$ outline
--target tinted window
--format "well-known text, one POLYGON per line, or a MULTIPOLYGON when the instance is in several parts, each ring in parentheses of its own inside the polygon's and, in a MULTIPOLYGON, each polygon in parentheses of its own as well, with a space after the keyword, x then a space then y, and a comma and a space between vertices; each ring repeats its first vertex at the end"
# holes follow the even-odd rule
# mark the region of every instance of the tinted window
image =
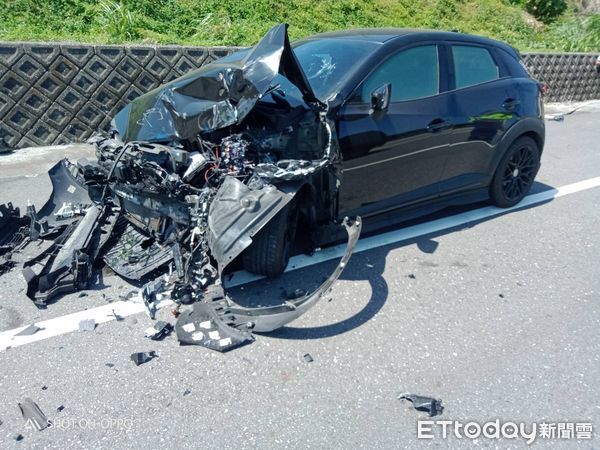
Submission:
POLYGON ((499 78, 498 68, 488 50, 484 48, 471 46, 452 46, 452 51, 454 62, 456 89, 478 84, 499 78))
POLYGON ((392 83, 391 96, 391 101, 404 101, 434 95, 439 92, 438 48, 434 45, 426 45, 403 50, 388 59, 372 73, 363 85, 361 97, 363 101, 370 102, 371 92, 387 83, 392 83))

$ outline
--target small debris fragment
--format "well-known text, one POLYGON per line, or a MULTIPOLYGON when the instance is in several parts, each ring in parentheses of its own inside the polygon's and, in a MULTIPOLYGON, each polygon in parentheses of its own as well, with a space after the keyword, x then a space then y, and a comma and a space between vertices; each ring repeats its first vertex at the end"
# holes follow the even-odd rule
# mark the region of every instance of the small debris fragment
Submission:
POLYGON ((34 324, 32 324, 27 327, 15 335, 16 336, 27 336, 32 335, 36 333, 42 329, 43 328, 38 327, 34 324))
POLYGON ((399 395, 398 399, 404 399, 412 402, 413 406, 416 410, 421 411, 427 412, 430 417, 442 414, 443 410, 442 401, 431 397, 421 396, 413 394, 408 393, 404 393, 399 395))
POLYGON ((184 389, 183 396, 186 396, 190 394, 191 392, 191 390, 190 389, 186 389, 185 391, 184 389))
POLYGON ((131 360, 138 366, 152 360, 153 359, 158 356, 155 351, 150 351, 148 352, 140 352, 131 354, 131 360))
POLYGON ((408 278, 412 279, 416 279, 416 276, 412 273, 411 272, 408 276, 408 278))
POLYGON ((251 322, 235 328, 228 325, 229 316, 219 316, 218 308, 224 311, 224 303, 220 303, 223 293, 222 288, 213 287, 204 293, 205 301, 195 303, 192 309, 182 312, 175 326, 177 340, 183 345, 197 345, 221 352, 225 352, 237 347, 253 342, 254 338, 249 330, 254 326, 251 322))
POLYGON ((303 357, 306 362, 309 363, 313 362, 314 360, 312 356, 308 353, 305 353, 303 357))
POLYGON ((145 330, 145 337, 149 338, 153 340, 161 340, 172 332, 173 327, 170 323, 163 321, 157 321, 152 328, 150 327, 145 330))
POLYGON ((86 331, 90 332, 95 330, 96 324, 94 319, 87 319, 79 322, 79 331, 86 332, 86 331))
POLYGON ((124 319, 124 318, 116 313, 114 309, 112 310, 112 314, 111 316, 115 318, 116 321, 123 321, 124 319))
POLYGON ((47 418, 40 408, 33 400, 29 398, 25 398, 22 402, 18 402, 18 407, 20 408, 22 416, 26 422, 26 426, 33 427, 39 431, 44 429, 51 425, 51 423, 47 418))
POLYGON ((374 268, 374 265, 369 263, 368 264, 367 262, 366 267, 370 268, 374 268))

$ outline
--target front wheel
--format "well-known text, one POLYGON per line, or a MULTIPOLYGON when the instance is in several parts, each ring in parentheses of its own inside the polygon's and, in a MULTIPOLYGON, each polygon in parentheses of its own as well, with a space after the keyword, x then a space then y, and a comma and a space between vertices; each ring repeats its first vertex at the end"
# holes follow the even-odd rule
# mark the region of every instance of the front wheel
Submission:
POLYGON ((529 137, 523 136, 513 142, 500 162, 490 186, 490 195, 492 203, 497 206, 504 208, 511 207, 520 202, 529 191, 534 181, 540 166, 540 156, 538 147, 535 141, 529 137))
POLYGON ((295 237, 296 226, 297 218, 296 209, 292 204, 288 204, 253 237, 253 242, 244 252, 242 256, 243 266, 247 271, 266 276, 271 277, 277 276, 284 272, 289 260, 291 250, 295 237))

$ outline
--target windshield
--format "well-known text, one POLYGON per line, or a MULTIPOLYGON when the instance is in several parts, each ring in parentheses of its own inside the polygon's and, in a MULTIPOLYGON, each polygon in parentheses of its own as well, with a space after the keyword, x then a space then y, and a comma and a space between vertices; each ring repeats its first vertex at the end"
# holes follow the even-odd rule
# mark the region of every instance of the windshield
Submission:
POLYGON ((293 46, 297 58, 317 98, 323 101, 328 99, 337 92, 343 82, 358 66, 360 61, 375 50, 379 45, 373 42, 354 40, 330 39, 319 39, 299 42, 293 46))

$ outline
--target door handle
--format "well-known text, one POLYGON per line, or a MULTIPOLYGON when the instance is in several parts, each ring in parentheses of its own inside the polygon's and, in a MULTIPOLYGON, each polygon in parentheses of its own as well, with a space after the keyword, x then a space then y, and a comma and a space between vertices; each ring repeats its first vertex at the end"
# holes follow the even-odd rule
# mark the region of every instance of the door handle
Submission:
POLYGON ((520 101, 515 99, 509 98, 504 101, 503 105, 502 105, 505 110, 511 111, 515 109, 519 104, 520 106, 520 101))
POLYGON ((449 128, 453 125, 451 123, 443 119, 435 119, 429 123, 427 127, 427 131, 432 132, 436 132, 445 129, 449 128))

